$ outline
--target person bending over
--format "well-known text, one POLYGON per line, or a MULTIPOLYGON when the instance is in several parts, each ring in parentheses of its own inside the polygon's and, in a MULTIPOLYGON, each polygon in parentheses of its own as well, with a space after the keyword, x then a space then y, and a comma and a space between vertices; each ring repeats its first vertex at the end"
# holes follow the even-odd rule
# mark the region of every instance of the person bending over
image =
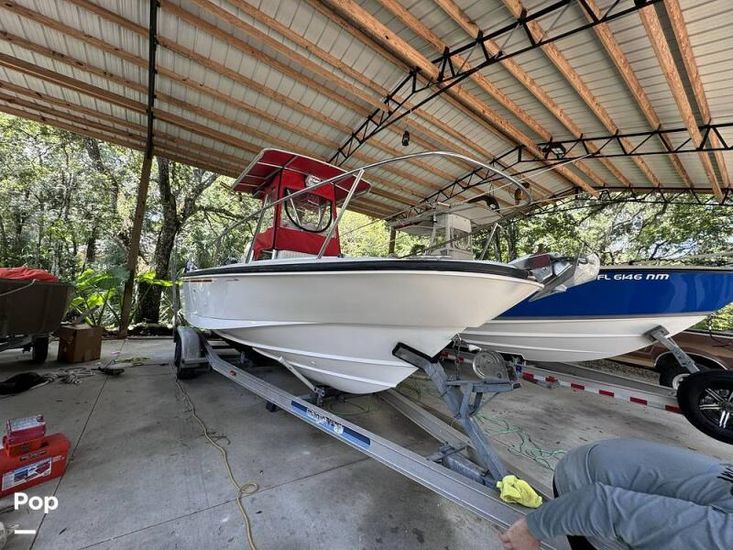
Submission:
POLYGON ((556 497, 514 524, 500 536, 506 550, 535 550, 540 548, 540 541, 566 535, 573 550, 597 549, 674 550, 733 550, 733 465, 688 450, 642 440, 616 439, 594 443, 572 450, 558 463, 553 481, 556 497))

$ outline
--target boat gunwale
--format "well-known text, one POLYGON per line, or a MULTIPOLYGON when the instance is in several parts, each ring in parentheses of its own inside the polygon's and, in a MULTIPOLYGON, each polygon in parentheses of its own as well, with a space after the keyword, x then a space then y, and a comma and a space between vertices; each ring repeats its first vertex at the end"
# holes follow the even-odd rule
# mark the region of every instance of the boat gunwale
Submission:
POLYGON ((182 279, 204 277, 214 275, 242 275, 264 273, 308 273, 357 272, 374 271, 411 272, 420 271, 449 273, 453 272, 464 273, 473 273, 481 275, 498 275, 523 280, 531 280, 529 271, 523 270, 512 266, 474 261, 447 260, 439 259, 430 260, 422 259, 374 259, 356 260, 350 259, 346 261, 333 261, 323 260, 308 262, 288 262, 278 263, 252 262, 248 264, 236 264, 192 271, 183 275, 182 279))

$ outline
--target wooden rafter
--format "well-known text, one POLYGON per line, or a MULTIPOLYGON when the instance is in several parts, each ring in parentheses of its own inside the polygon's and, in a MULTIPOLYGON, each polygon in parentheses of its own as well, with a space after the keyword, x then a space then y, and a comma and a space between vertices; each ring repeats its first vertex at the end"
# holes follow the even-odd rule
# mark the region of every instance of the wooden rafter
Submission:
MULTIPOLYGON (((513 101, 486 77, 480 73, 474 73, 470 78, 483 90, 499 102, 524 124, 531 129, 545 142, 552 141, 552 134, 538 121, 513 101)), ((501 61, 501 65, 523 84, 547 109, 577 137, 583 132, 534 80, 512 59, 501 61)), ((393 13, 410 29, 440 52, 444 51, 449 46, 426 25, 413 15, 396 0, 379 0, 382 5, 393 13)), ((482 30, 465 15, 452 0, 436 0, 442 9, 471 36, 475 36, 482 30)), ((576 168, 597 185, 606 185, 604 178, 594 171, 585 163, 580 161, 575 163, 576 168)), ((601 162, 622 185, 630 186, 630 182, 616 167, 610 160, 601 158, 601 162)), ((490 55, 495 55, 501 49, 493 40, 486 40, 485 45, 490 55)), ((470 67, 470 63, 458 55, 455 59, 457 65, 470 67)))
MULTIPOLYGON (((159 40, 160 45, 178 54, 237 82, 243 79, 240 74, 219 63, 214 62, 197 53, 161 36, 159 40)), ((142 36, 147 32, 145 28, 87 0, 71 0, 76 4, 97 14, 142 36)), ((6 8, 75 37, 73 30, 57 22, 12 2, 7 2, 6 8)), ((144 67, 144 60, 93 37, 85 35, 83 39, 113 55, 119 55, 126 60, 144 67)), ((206 31, 214 31, 221 40, 232 42, 233 38, 210 24, 202 22, 184 10, 166 3, 165 7, 179 17, 186 18, 192 24, 204 25, 206 31)), ((192 83, 190 78, 177 74, 164 67, 157 67, 161 75, 169 77, 186 86, 199 91, 207 85, 200 83, 192 83)), ((387 170, 433 190, 439 189, 439 184, 432 184, 421 178, 417 178, 395 167, 391 167, 387 170)), ((351 100, 344 99, 346 107, 363 113, 368 111, 351 100)), ((362 155, 355 157, 366 163, 373 163, 375 159, 362 155)), ((427 174, 436 174, 435 170, 418 161, 427 174)), ((310 87, 321 94, 323 87, 310 81, 310 87)), ((316 120, 322 121, 322 115, 314 112, 313 115, 316 120)), ((286 123, 283 127, 294 132, 294 126, 286 123)), ((260 86, 265 95, 272 95, 271 91, 260 86)), ((301 83, 308 84, 304 76, 300 75, 301 83)), ((454 177, 443 172, 442 177, 454 177)), ((240 47, 244 42, 234 40, 240 47)), ((252 85, 252 81, 247 79, 245 83, 252 85)), ((206 87, 208 92, 214 92, 212 88, 206 87)), ((406 189, 393 183, 390 187, 400 187, 406 189)), ((337 96, 330 99, 338 100, 337 96)), ((281 63, 277 68, 283 68, 281 63)), ((219 93, 219 98, 225 94, 219 93)), ((289 72, 294 72, 286 67, 289 72)), ((251 50, 251 46, 245 46, 251 50)))
MULTIPOLYGON (((665 0, 663 4, 670 20, 688 78, 692 85, 695 100, 703 123, 710 123, 713 119, 694 55, 688 32, 678 0, 665 0)), ((723 151, 715 151, 714 155, 722 181, 727 187, 731 187, 730 175, 727 168, 723 151)), ((712 132, 710 139, 713 147, 719 147, 720 143, 716 134, 712 132)))
MULTIPOLYGON (((535 81, 521 66, 514 58, 502 60, 501 65, 516 79, 575 137, 580 137, 583 133, 581 129, 572 119, 555 101, 546 90, 535 81)), ((438 5, 458 24, 471 36, 477 36, 481 30, 476 23, 467 16, 453 0, 435 0, 438 5)), ((619 182, 628 187, 632 186, 627 177, 609 159, 598 159, 619 182)), ((574 165, 593 181, 602 181, 601 177, 597 175, 582 162, 578 162, 574 165)), ((493 40, 488 40, 484 43, 490 55, 497 55, 502 48, 493 40)), ((543 141, 551 141, 552 137, 548 132, 542 135, 543 141)), ((591 152, 597 151, 592 147, 588 147, 591 152)))
MULTIPOLYGON (((383 97, 387 92, 386 88, 374 82, 363 74, 334 56, 303 37, 293 32, 286 26, 243 0, 228 0, 232 5, 257 21, 278 33, 285 39, 293 42, 299 47, 317 57, 327 64, 371 90, 379 97, 383 97)), ((256 39, 260 37, 262 33, 250 25, 243 23, 239 17, 223 8, 214 4, 209 0, 192 0, 200 7, 256 39)), ((427 149, 431 149, 430 141, 452 150, 456 149, 456 144, 444 139, 413 119, 411 126, 418 131, 412 138, 416 143, 420 143, 427 149)), ((415 112, 415 118, 420 118, 439 128, 461 143, 465 143, 465 137, 441 121, 421 111, 415 112)), ((388 148, 381 144, 379 140, 371 140, 368 144, 392 155, 398 155, 402 153, 394 148, 388 148)), ((453 164, 460 166, 464 171, 471 166, 457 160, 448 160, 453 164)), ((441 178, 452 180, 455 176, 435 171, 441 178)), ((391 133, 399 133, 398 128, 390 128, 391 133)), ((468 156, 474 156, 465 150, 461 151, 468 156)), ((472 194, 482 194, 475 190, 471 190, 472 194)), ((347 133, 352 130, 345 128, 347 133)))
MULTIPOLYGON (((245 150, 252 154, 258 153, 261 147, 203 126, 184 117, 156 109, 155 116, 159 120, 232 146, 238 149, 245 150)), ((97 113, 93 110, 36 92, 25 90, 29 96, 34 97, 36 102, 41 99, 88 116, 105 119, 122 128, 116 131, 129 138, 137 134, 145 135, 145 126, 137 124, 102 113, 97 113)), ((22 71, 27 65, 17 62, 6 66, 45 80, 106 102, 104 90, 60 74, 44 70, 40 75, 29 71, 22 71)), ((206 169, 213 169, 209 161, 202 162, 197 152, 205 152, 208 158, 227 159, 236 166, 245 162, 215 150, 209 150, 205 147, 191 145, 189 150, 182 154, 188 154, 195 163, 206 165, 206 169)), ((156 132, 161 142, 183 145, 174 137, 161 132, 156 132)), ((145 108, 142 103, 126 102, 126 106, 140 114, 144 113, 145 108)), ((395 201, 400 196, 374 188, 373 193, 395 201)), ((109 131, 109 127, 85 118, 90 128, 109 131)), ((391 182, 376 176, 369 179, 374 183, 389 187, 391 182)), ((0 87, 23 93, 21 87, 8 83, 1 83, 0 87)), ((58 115, 58 111, 38 107, 46 115, 58 115)), ((28 109, 32 107, 32 103, 26 103, 17 99, 14 103, 28 109)), ((292 144, 282 142, 274 144, 292 150, 296 149, 292 144)), ((395 202, 405 204, 411 204, 402 199, 395 202)), ((0 66, 6 60, 0 57, 0 66)), ((120 102, 112 101, 112 105, 120 102)), ((111 99, 118 99, 114 95, 111 99)), ((235 175, 239 172, 234 170, 235 175)))
MULTIPOLYGON (((9 105, 13 105, 27 109, 36 109, 39 113, 55 116, 62 116, 63 112, 58 109, 70 111, 77 120, 83 120, 89 128, 109 133, 114 133, 124 139, 138 139, 146 136, 146 128, 144 124, 136 123, 95 110, 44 94, 23 88, 8 82, 0 81, 0 90, 6 90, 17 95, 13 96, 0 91, 0 98, 9 105), (24 99, 20 96, 27 96, 29 100, 24 99)), ((206 147, 189 145, 166 133, 159 132, 159 143, 167 145, 171 150, 175 150, 182 155, 191 155, 191 160, 205 162, 212 167, 211 159, 216 158, 221 161, 224 168, 228 170, 239 166, 241 171, 242 160, 206 147)))
MULTIPOLYGON (((121 57, 126 61, 133 63, 141 67, 145 67, 145 60, 122 50, 95 37, 80 33, 76 30, 13 2, 9 1, 2 5, 8 9, 44 25, 89 43, 113 55, 121 57)), ((260 84, 245 78, 231 70, 227 73, 226 68, 208 65, 206 59, 194 52, 178 46, 176 53, 200 63, 206 67, 219 72, 259 92, 279 100, 290 108, 301 112, 320 122, 332 125, 339 123, 307 107, 291 100, 287 96, 266 88, 260 84)), ((190 78, 177 74, 169 69, 158 66, 159 74, 175 80, 181 84, 197 91, 207 93, 222 101, 232 104, 239 108, 245 108, 245 103, 240 100, 227 96, 203 83, 197 82, 192 82, 190 78)), ((133 32, 144 35, 144 28, 106 9, 84 0, 74 0, 74 3, 114 22, 133 32)), ((50 55, 54 58, 72 64, 77 68, 85 64, 58 53, 50 55)), ((382 180, 383 185, 398 188, 409 196, 415 193, 391 181, 382 180)), ((373 145, 381 150, 396 154, 396 150, 384 146, 376 141, 373 145)), ((366 163, 374 160, 362 154, 356 158, 366 163)), ((23 39, 6 34, 5 38, 20 43, 23 39)), ((36 45, 29 45, 26 40, 24 46, 38 51, 43 47, 36 45)), ((160 100, 171 100, 175 102, 174 98, 159 93, 160 100)), ((360 109, 357 105, 352 103, 346 107, 360 109)), ((348 127, 341 125, 343 131, 350 131, 348 127)), ((164 45, 173 45, 162 40, 164 45)), ((403 198, 402 204, 409 204, 403 198)), ((180 101, 177 106, 184 108, 180 101)), ((436 172, 430 167, 431 174, 436 172)), ((110 75, 101 75, 109 79, 110 75)), ((411 181, 415 181, 415 177, 410 177, 411 181)), ((103 69, 96 69, 98 74, 103 69)), ((416 136, 415 141, 421 139, 416 136)), ((479 195, 479 191, 472 191, 479 195)), ((413 195, 419 199, 420 195, 413 195)), ((500 203, 504 201, 499 197, 500 203)), ((441 177, 446 177, 445 172, 441 177)), ((420 180, 415 182, 421 184, 420 180)), ((431 188, 437 189, 437 186, 431 188)))
MULTIPOLYGON (((271 66, 283 74, 340 103, 357 112, 364 112, 361 106, 346 96, 337 93, 257 49, 242 40, 231 35, 180 7, 165 0, 161 0, 161 7, 165 12, 169 12, 193 25, 201 28, 210 34, 242 52, 271 66)), ((257 38, 275 49, 290 60, 293 65, 306 67, 320 78, 339 88, 366 101, 367 97, 373 104, 379 100, 365 94, 343 80, 335 78, 333 74, 301 55, 286 49, 279 43, 250 25, 248 29, 257 38)), ((159 36, 159 44, 167 49, 227 76, 237 81, 240 75, 222 64, 211 61, 194 51, 186 48, 166 37, 159 36)), ((86 0, 71 0, 76 4, 111 20, 142 36, 146 32, 145 28, 86 0)), ((388 171, 415 182, 415 176, 391 166, 388 171)), ((421 178, 418 182, 434 190, 440 187, 421 178)), ((427 175, 437 173, 418 161, 418 165, 422 164, 427 175)), ((375 160, 361 156, 360 160, 371 163, 375 160)), ((449 178, 454 176, 442 172, 441 177, 449 178)), ((292 130, 292 125, 286 125, 287 129, 292 130)))
MULTIPOLYGON (((472 157, 478 156, 485 161, 493 163, 495 155, 475 140, 469 140, 449 124, 421 108, 414 111, 409 123, 410 128, 419 132, 412 136, 412 140, 429 150, 435 148, 436 144, 440 147, 472 157), (432 131, 422 121, 439 130, 438 132, 432 131), (453 141, 448 140, 445 136, 449 136, 453 141)), ((305 0, 312 8, 334 24, 344 29, 365 47, 372 49, 375 41, 348 20, 324 5, 318 0, 305 0)), ((387 62, 399 67, 404 65, 403 61, 388 50, 380 48, 375 52, 387 62)), ((246 11, 260 22, 279 32, 283 26, 270 26, 270 18, 262 15, 258 16, 259 10, 246 11)), ((329 62, 328 53, 309 42, 306 50, 316 55, 326 62, 329 62)), ((452 98, 444 98, 451 106, 468 115, 473 116, 464 105, 452 98)), ((548 195, 552 194, 548 189, 529 178, 525 179, 534 189, 538 189, 548 195)), ((389 90, 371 81, 372 89, 383 98, 389 90)), ((459 162, 463 169, 472 169, 474 166, 459 162)), ((506 171, 511 175, 518 176, 515 170, 507 167, 506 171)), ((395 126, 389 126, 386 131, 400 132, 395 126)), ((229 0, 238 5, 245 2, 241 0, 229 0)), ((375 136, 370 142, 379 139, 375 136)), ((349 133, 351 129, 347 128, 345 132, 349 133)))
MULTIPOLYGON (((117 145, 140 151, 144 150, 144 135, 140 135, 133 139, 123 137, 117 133, 107 133, 88 127, 81 119, 59 116, 49 116, 35 109, 27 109, 17 108, 0 97, 0 111, 11 115, 36 121, 40 123, 49 125, 81 135, 87 136, 117 145)), ((159 152, 167 158, 186 164, 191 165, 191 158, 187 155, 182 155, 178 152, 163 145, 158 145, 159 152)), ((222 171, 221 166, 217 169, 210 165, 197 162, 196 166, 232 177, 236 177, 237 173, 232 167, 230 172, 222 171)))
MULTIPOLYGON (((657 129, 662 127, 661 121, 654 108, 652 103, 635 74, 627 57, 616 40, 608 24, 603 23, 593 27, 595 32, 608 55, 609 59, 613 62, 640 110, 647 120, 652 129, 657 129)), ((692 189, 694 186, 687 171, 678 155, 670 154, 669 159, 675 169, 687 186, 692 189)), ((586 5, 596 17, 600 17, 601 11, 598 7, 595 0, 585 0, 586 5)), ((672 150, 673 146, 668 137, 662 133, 659 138, 668 150, 672 150)), ((584 11, 589 21, 591 20, 590 14, 584 11)))
MULTIPOLYGON (((0 33, 2 37, 24 47, 71 65, 77 70, 82 69, 127 86, 142 92, 145 87, 138 83, 132 83, 105 70, 92 67, 82 61, 69 56, 56 54, 47 48, 31 43, 24 39, 5 33, 0 33)), ((184 102, 166 94, 159 92, 157 97, 163 102, 173 104, 180 108, 215 119, 221 123, 232 127, 232 121, 184 102)), ((126 53, 95 38, 94 45, 102 48, 113 55, 120 55, 123 59, 143 67, 146 61, 131 54, 126 53)), ((199 92, 206 85, 194 82, 167 69, 159 67, 159 73, 175 80, 199 92)), ((422 197, 407 188, 382 178, 372 177, 372 182, 388 187, 397 188, 407 196, 412 195, 416 201, 422 197)), ((52 22, 56 30, 72 33, 72 29, 52 22)), ((240 127, 239 130, 246 134, 254 133, 248 128, 240 127)), ((165 117, 167 121, 175 123, 181 121, 180 117, 176 119, 165 117)), ((370 157, 362 155, 361 159, 365 162, 374 162, 370 157)), ((262 111, 252 110, 255 114, 266 117, 262 111)), ((258 136, 269 141, 269 137, 259 132, 258 136)), ((305 134, 301 130, 300 134, 313 139, 312 133, 305 134)), ((237 106, 241 108, 247 105, 239 100, 237 106)), ((412 204, 402 198, 398 202, 405 204, 412 204)), ((411 180, 419 184, 420 180, 410 176, 411 180)), ((390 194, 393 201, 400 195, 390 194)), ((286 124, 285 128, 298 129, 286 124)), ((219 93, 216 98, 226 97, 219 93)), ((103 95, 99 94, 98 98, 103 99, 103 95)), ((209 87, 206 91, 215 91, 209 87)), ((310 113, 315 117, 317 113, 310 113)))
MULTIPOLYGON (((703 139, 698 127, 691 105, 685 91, 684 86, 654 6, 650 6, 640 10, 639 15, 655 53, 658 62, 666 79, 683 121, 689 132, 692 139, 696 146, 700 145, 703 139)), ((707 153, 701 151, 698 156, 703 166, 714 193, 718 199, 722 200, 723 194, 711 161, 707 153)))
MULTIPOLYGON (((545 55, 559 71, 567 82, 574 88, 579 96, 611 134, 620 130, 610 115, 560 50, 555 43, 545 44, 541 49, 545 55)), ((633 161, 652 185, 660 188, 661 183, 643 158, 637 157, 632 157, 633 161)), ((525 11, 525 8, 520 0, 502 0, 514 18, 520 19, 525 11)), ((538 21, 529 21, 525 28, 534 40, 539 40, 546 34, 538 21)))
MULTIPOLYGON (((164 0, 162 4, 164 9, 186 21, 193 26, 200 28, 212 36, 216 37, 248 55, 252 55, 251 46, 214 25, 202 19, 190 12, 164 0)), ((221 19, 235 26, 255 39, 269 44, 273 39, 255 28, 239 20, 227 11, 204 0, 198 0, 197 3, 221 19)), ((421 167, 426 174, 437 176, 445 180, 452 181, 457 175, 448 173, 425 162, 415 158, 411 163, 421 167)), ((281 43, 274 41, 278 46, 278 51, 289 58, 296 65, 302 65, 302 56, 284 48, 281 43)), ((401 155, 401 152, 377 142, 373 146, 391 155, 401 155)), ((332 73, 327 71, 328 77, 324 76, 322 67, 318 66, 320 78, 327 78, 329 82, 336 84, 342 80, 335 77, 332 73)), ((162 39, 163 44, 174 51, 182 49, 180 45, 175 45, 166 39, 162 39)), ((346 106, 357 112, 366 113, 360 106, 351 102, 346 106)), ((407 176, 396 167, 391 167, 390 171, 411 180, 413 176, 407 176)), ((430 184, 423 177, 421 181, 424 186, 432 186, 433 190, 439 189, 440 185, 430 184)), ((356 154, 356 158, 367 163, 375 161, 362 155, 356 154)), ((258 57, 269 65, 269 58, 258 57)), ((320 87, 311 85, 312 89, 320 92, 320 87)), ((205 60, 199 60, 203 65, 205 60)), ((185 52, 190 56, 192 52, 185 52)), ((338 148, 335 144, 333 149, 338 148)), ((308 61, 312 66, 313 62, 308 61)))
MULTIPOLYGON (((144 93, 146 88, 144 84, 131 81, 100 68, 95 67, 79 59, 68 56, 9 33, 2 31, 0 37, 21 47, 67 64, 78 70, 82 70, 137 91, 144 93)), ((194 90, 208 92, 218 99, 228 99, 229 103, 281 127, 288 127, 288 125, 243 101, 230 98, 203 83, 194 82, 170 70, 159 67, 159 73, 180 83, 194 90)), ((204 117, 213 119, 225 125, 230 125, 230 120, 162 92, 158 91, 157 98, 160 103, 173 105, 184 110, 194 112, 204 117)), ((414 200, 418 200, 422 197, 409 189, 380 179, 372 181, 388 187, 399 189, 403 196, 374 188, 372 192, 383 192, 386 197, 406 205, 413 204, 404 198, 412 196, 414 200)), ((318 134, 311 131, 305 132, 296 127, 292 127, 294 132, 327 146, 335 146, 335 142, 327 141, 318 134)), ((126 55, 126 60, 142 66, 144 59, 126 55)), ((117 53, 111 45, 106 45, 104 50, 113 54, 117 53)), ((365 162, 373 162, 367 156, 365 162)), ((311 116, 315 117, 317 113, 313 112, 311 116)), ((95 45, 99 46, 98 41, 95 45)))
MULTIPOLYGON (((408 67, 418 67, 427 78, 437 78, 438 69, 425 57, 363 8, 352 0, 324 0, 339 12, 341 16, 351 21, 367 32, 380 47, 389 49, 396 55, 401 58, 408 67)), ((542 162, 543 156, 531 139, 508 121, 489 108, 478 98, 457 84, 447 92, 457 99, 472 111, 476 120, 496 134, 513 143, 519 143, 525 146, 529 152, 542 162)), ((597 191, 576 174, 563 165, 554 170, 574 186, 581 188, 593 195, 597 195, 597 191)))

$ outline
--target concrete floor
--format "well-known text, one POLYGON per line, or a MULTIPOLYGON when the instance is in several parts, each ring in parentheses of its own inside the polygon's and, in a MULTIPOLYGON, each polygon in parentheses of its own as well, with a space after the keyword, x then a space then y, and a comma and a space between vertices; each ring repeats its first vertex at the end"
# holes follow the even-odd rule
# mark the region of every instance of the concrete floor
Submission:
MULTIPOLYGON (((60 507, 46 515, 25 510, 0 514, 0 522, 38 530, 37 536, 14 536, 6 549, 247 548, 243 524, 222 457, 203 436, 174 380, 171 340, 105 341, 102 359, 137 357, 152 365, 132 368, 116 379, 98 373, 76 385, 55 383, 0 401, 0 420, 44 413, 50 432, 63 432, 72 441, 72 456, 64 477, 27 491, 32 495, 56 495, 60 507)), ((259 549, 359 548, 486 549, 500 548, 493 526, 284 412, 267 413, 261 400, 213 372, 184 383, 199 414, 215 438, 227 448, 234 473, 240 483, 256 482, 260 491, 242 500, 252 520, 253 535, 259 549)), ((545 454, 545 466, 527 457, 533 450, 558 451, 608 437, 640 437, 684 446, 731 461, 732 449, 697 432, 681 416, 590 394, 525 384, 521 389, 491 401, 484 411, 484 424, 504 458, 548 484, 559 454, 545 454)), ((375 397, 366 397, 333 406, 350 420, 413 449, 426 452, 435 448, 433 441, 375 397)), ((0 379, 25 370, 52 371, 65 367, 53 362, 36 369, 17 350, 0 353, 0 379)), ((260 367, 260 376, 300 394, 303 386, 279 367, 260 367)), ((404 388, 433 407, 441 404, 427 382, 410 379, 404 388)), ((12 502, 5 498, 0 509, 12 502)))

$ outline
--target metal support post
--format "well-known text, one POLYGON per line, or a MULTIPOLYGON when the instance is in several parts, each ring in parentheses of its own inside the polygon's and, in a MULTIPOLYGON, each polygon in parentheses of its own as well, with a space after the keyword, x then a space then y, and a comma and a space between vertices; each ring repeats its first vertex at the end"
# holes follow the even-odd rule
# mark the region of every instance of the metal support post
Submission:
POLYGON ((454 381, 449 380, 443 367, 439 362, 401 343, 393 349, 393 355, 423 370, 430 378, 455 419, 459 422, 472 442, 476 455, 477 463, 486 470, 486 474, 494 481, 501 480, 508 472, 501 459, 486 438, 473 416, 479 410, 482 396, 484 392, 494 393, 498 392, 509 391, 514 388, 514 383, 505 381, 500 382, 484 381, 477 382, 468 380, 454 381))
POLYGON ((662 326, 658 326, 645 334, 649 338, 661 344, 671 352, 680 365, 691 373, 699 372, 699 369, 696 364, 669 336, 669 332, 662 326))

